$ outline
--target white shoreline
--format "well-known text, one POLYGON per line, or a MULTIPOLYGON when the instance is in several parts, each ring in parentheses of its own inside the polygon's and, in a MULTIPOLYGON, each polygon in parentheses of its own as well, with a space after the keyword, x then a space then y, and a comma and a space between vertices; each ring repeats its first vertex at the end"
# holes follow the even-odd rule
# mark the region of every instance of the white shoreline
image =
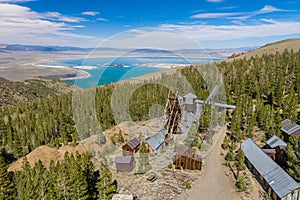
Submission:
POLYGON ((182 67, 187 66, 192 64, 178 64, 162 63, 143 63, 145 64, 140 64, 137 66, 148 67, 163 68, 168 69, 182 67))
POLYGON ((31 64, 34 66, 41 67, 54 68, 65 69, 70 68, 66 66, 52 65, 47 65, 37 64, 39 65, 31 64))

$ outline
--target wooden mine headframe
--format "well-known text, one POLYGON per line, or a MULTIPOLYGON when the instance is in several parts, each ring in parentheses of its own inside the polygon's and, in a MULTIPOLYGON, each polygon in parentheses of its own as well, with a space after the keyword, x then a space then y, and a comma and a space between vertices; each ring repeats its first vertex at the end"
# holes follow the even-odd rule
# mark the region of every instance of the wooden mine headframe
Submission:
POLYGON ((172 92, 173 91, 169 91, 165 109, 165 116, 167 117, 167 121, 165 125, 165 129, 167 130, 169 134, 177 134, 181 133, 180 124, 182 113, 181 106, 178 99, 178 91, 172 92))

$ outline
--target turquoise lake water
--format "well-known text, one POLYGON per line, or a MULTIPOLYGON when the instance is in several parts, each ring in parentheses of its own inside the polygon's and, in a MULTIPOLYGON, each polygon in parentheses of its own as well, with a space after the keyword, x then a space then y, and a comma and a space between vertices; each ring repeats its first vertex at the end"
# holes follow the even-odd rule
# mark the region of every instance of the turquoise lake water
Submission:
POLYGON ((44 64, 51 65, 59 65, 66 66, 71 68, 83 70, 92 75, 87 78, 82 79, 70 80, 65 81, 76 85, 83 88, 88 88, 101 85, 107 84, 121 80, 127 79, 140 76, 154 72, 165 70, 166 68, 155 67, 155 65, 160 64, 194 64, 198 63, 212 61, 216 61, 220 59, 194 58, 188 58, 188 59, 177 57, 121 57, 117 59, 109 58, 93 58, 83 59, 61 60, 57 60, 44 64))

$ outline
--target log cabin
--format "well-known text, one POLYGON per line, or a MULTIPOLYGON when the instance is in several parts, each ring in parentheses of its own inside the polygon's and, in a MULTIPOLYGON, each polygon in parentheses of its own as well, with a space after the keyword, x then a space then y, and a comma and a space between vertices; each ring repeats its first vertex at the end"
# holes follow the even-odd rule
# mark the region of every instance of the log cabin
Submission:
POLYGON ((131 156, 138 152, 138 151, 140 147, 140 141, 137 139, 135 138, 131 140, 124 144, 122 147, 123 152, 123 156, 131 156))

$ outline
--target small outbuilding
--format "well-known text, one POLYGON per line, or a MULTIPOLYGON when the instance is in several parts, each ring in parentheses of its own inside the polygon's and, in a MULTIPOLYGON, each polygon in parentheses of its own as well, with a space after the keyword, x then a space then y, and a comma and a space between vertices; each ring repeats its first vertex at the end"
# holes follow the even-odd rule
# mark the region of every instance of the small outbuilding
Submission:
POLYGON ((284 140, 287 142, 289 141, 289 137, 294 136, 300 136, 300 125, 299 125, 296 123, 288 119, 286 119, 281 122, 282 126, 281 130, 284 136, 284 140))
POLYGON ((287 144, 277 136, 275 135, 273 136, 269 139, 266 141, 266 143, 268 147, 268 148, 273 149, 274 149, 278 146, 286 147, 287 144))
POLYGON ((202 164, 202 157, 197 153, 197 149, 195 148, 191 148, 185 145, 179 145, 177 148, 177 150, 174 159, 174 164, 176 169, 181 169, 197 170, 201 170, 202 164))
MULTIPOLYGON (((270 139, 266 141, 266 148, 274 149, 275 151, 275 160, 280 166, 284 166, 286 162, 287 157, 285 152, 285 148, 287 144, 281 139, 277 136, 275 135, 270 138, 270 139)), ((264 149, 263 151, 265 151, 264 149)), ((272 153, 273 155, 273 152, 272 153)))
POLYGON ((123 156, 129 156, 133 155, 138 152, 138 151, 140 147, 140 141, 137 139, 135 138, 131 140, 126 143, 122 146, 123 154, 123 156))
POLYGON ((274 149, 263 149, 261 150, 265 153, 274 160, 275 160, 276 156, 276 150, 274 149))
POLYGON ((112 198, 112 200, 136 200, 137 199, 136 196, 124 194, 115 194, 112 198))
POLYGON ((133 171, 134 167, 135 167, 135 163, 134 158, 133 156, 117 156, 115 159, 116 168, 118 172, 129 172, 133 171))

